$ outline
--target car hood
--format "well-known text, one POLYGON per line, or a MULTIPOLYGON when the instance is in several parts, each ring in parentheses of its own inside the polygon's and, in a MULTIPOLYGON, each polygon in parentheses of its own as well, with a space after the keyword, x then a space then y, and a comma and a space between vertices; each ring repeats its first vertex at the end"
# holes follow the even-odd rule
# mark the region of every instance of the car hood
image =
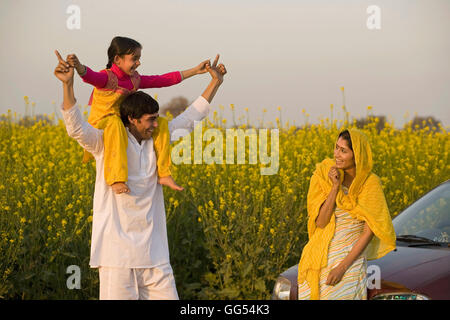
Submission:
POLYGON ((450 248, 426 246, 427 247, 415 247, 397 246, 396 250, 391 252, 384 257, 380 259, 369 261, 367 265, 377 265, 380 269, 383 289, 393 288, 407 288, 415 292, 422 293, 434 299, 450 299, 450 248))
MULTIPOLYGON (((381 276, 381 288, 369 290, 368 294, 369 298, 381 293, 404 291, 411 291, 424 294, 433 299, 443 299, 450 300, 450 249, 441 247, 412 247, 398 246, 395 250, 391 252, 384 257, 376 260, 368 261, 368 266, 376 265, 380 268, 381 276)), ((298 264, 290 268, 280 275, 288 280, 292 283, 290 295, 290 299, 296 299, 297 295, 297 286, 298 264)))

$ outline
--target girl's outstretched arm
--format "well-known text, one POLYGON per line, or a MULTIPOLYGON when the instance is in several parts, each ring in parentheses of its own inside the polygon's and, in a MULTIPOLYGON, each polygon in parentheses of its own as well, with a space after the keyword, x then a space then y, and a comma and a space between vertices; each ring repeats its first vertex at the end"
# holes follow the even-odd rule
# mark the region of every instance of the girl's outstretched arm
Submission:
POLYGON ((154 75, 148 76, 144 75, 140 75, 140 83, 139 88, 141 89, 152 88, 159 88, 171 86, 179 83, 182 81, 182 77, 181 72, 176 71, 178 72, 171 72, 166 74, 160 75, 154 75))
POLYGON ((104 88, 106 85, 108 80, 108 76, 106 72, 96 72, 92 70, 88 67, 84 67, 86 68, 86 70, 85 74, 81 76, 84 82, 88 83, 98 88, 104 88))
POLYGON ((141 89, 150 88, 158 88, 171 86, 177 84, 186 79, 193 76, 198 74, 202 74, 207 72, 206 66, 210 66, 210 60, 205 60, 197 66, 193 68, 178 72, 173 72, 161 75, 155 75, 149 76, 141 75, 141 80, 139 88, 141 89))
POLYGON ((182 76, 183 81, 184 80, 190 77, 198 74, 202 74, 207 72, 207 66, 210 66, 210 60, 207 60, 203 61, 197 66, 193 68, 185 70, 181 72, 182 76))
POLYGON ((78 71, 77 72, 80 76, 84 82, 88 83, 98 88, 102 88, 106 86, 108 79, 108 75, 104 72, 95 72, 86 66, 81 64, 79 60, 75 54, 69 54, 67 62, 78 71))

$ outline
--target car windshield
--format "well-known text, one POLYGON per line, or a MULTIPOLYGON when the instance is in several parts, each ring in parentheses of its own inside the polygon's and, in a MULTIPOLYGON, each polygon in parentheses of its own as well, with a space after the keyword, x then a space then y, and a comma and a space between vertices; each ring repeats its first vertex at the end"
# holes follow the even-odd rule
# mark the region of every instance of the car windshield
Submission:
POLYGON ((428 239, 439 242, 449 242, 450 228, 450 182, 446 182, 433 190, 418 200, 405 210, 392 221, 398 238, 405 235, 411 235, 428 239))

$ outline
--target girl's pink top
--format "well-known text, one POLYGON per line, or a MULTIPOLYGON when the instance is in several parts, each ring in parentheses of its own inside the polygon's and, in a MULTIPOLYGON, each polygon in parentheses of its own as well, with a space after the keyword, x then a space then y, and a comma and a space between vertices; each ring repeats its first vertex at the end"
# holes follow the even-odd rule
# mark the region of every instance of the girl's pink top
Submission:
MULTIPOLYGON (((158 88, 171 86, 177 84, 182 81, 181 72, 175 71, 177 72, 173 72, 161 75, 151 75, 153 76, 140 75, 140 82, 139 89, 154 88, 158 88)), ((108 80, 108 76, 105 70, 98 72, 93 71, 88 67, 86 67, 86 74, 81 77, 83 81, 92 85, 98 88, 102 88, 106 85, 108 80)), ((118 85, 123 88, 131 90, 133 89, 133 84, 131 80, 129 75, 124 72, 115 64, 113 64, 110 70, 117 76, 118 80, 118 85)))

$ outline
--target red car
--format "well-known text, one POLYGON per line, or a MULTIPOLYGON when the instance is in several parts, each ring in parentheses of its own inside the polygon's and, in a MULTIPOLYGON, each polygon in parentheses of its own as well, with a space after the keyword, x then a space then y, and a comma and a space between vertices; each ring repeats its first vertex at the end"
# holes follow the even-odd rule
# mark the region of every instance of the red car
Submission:
MULTIPOLYGON (((408 207, 393 219, 393 223, 397 237, 397 248, 382 258, 368 262, 368 291, 367 298, 375 300, 426 300, 433 299, 450 300, 450 246, 449 242, 450 228, 450 180, 448 180, 430 191, 408 207)), ((297 276, 298 264, 283 272, 278 278, 273 289, 272 299, 279 300, 297 300, 297 276)))

